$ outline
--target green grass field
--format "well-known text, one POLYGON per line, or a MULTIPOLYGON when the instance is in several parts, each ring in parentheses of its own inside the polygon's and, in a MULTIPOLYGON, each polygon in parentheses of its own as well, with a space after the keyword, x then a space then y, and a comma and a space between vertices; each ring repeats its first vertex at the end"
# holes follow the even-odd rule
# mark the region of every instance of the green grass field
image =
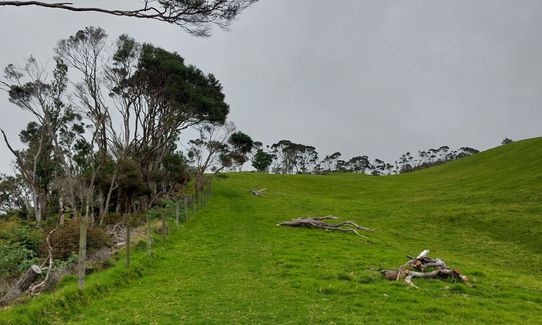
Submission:
POLYGON ((57 292, 34 299, 28 304, 0 311, 0 323, 139 324, 277 324, 446 323, 531 324, 542 323, 542 137, 513 143, 444 165, 408 174, 385 177, 346 174, 325 176, 301 175, 265 175, 253 173, 230 174, 215 181, 210 203, 159 246, 154 258, 146 258, 143 250, 135 254, 134 268, 127 273, 120 264, 109 270, 90 276, 85 291, 76 290, 73 281, 57 292), (448 265, 458 268, 471 279, 471 286, 439 280, 416 279, 417 289, 408 287, 402 282, 390 282, 381 278, 379 269, 396 268, 406 261, 406 254, 415 255, 426 248, 431 250, 431 256, 443 258, 448 265), (366 239, 350 234, 275 226, 278 222, 301 216, 320 216, 332 214, 377 230, 366 239), (249 196, 248 189, 267 187, 268 199, 249 196))

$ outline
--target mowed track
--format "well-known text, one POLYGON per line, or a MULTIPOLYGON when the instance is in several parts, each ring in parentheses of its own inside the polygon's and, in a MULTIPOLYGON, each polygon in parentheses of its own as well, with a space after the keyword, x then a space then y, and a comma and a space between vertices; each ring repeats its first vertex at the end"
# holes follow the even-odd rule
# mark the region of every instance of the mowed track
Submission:
MULTIPOLYGON (((48 311, 45 297, 27 307, 41 310, 43 323, 104 324, 219 324, 240 323, 244 324, 381 323, 538 323, 542 314, 542 139, 536 138, 504 146, 441 166, 404 175, 385 177, 346 174, 326 176, 300 175, 264 175, 253 173, 230 174, 214 181, 214 193, 209 204, 171 236, 157 251, 157 256, 141 268, 139 277, 85 300, 84 304, 66 302, 61 310, 56 302, 48 311), (415 255, 425 248, 471 278, 471 285, 433 280, 416 279, 419 289, 409 288, 402 283, 383 281, 378 271, 383 268, 395 268, 406 261, 406 254, 415 255), (321 216, 330 214, 377 230, 365 239, 350 234, 326 232, 321 230, 278 227, 277 222, 301 216, 321 216), (248 189, 267 187, 268 199, 249 196, 248 189)), ((0 321, 15 323, 26 307, 0 312, 0 321)), ((88 282, 99 281, 108 274, 94 274, 88 282)), ((59 300, 60 291, 52 299, 59 300)))

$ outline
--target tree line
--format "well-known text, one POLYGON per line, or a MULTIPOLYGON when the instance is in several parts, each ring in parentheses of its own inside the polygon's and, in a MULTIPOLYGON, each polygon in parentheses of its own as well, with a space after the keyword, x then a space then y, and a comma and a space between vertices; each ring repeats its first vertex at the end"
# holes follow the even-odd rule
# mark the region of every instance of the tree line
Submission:
POLYGON ((371 159, 366 155, 354 156, 347 160, 341 159, 342 155, 340 152, 334 152, 321 158, 313 146, 296 143, 289 140, 281 140, 265 148, 260 142, 255 142, 254 150, 252 156, 252 165, 257 171, 281 174, 325 174, 334 172, 349 173, 362 173, 376 176, 397 174, 410 172, 444 163, 480 152, 472 147, 464 147, 454 150, 447 146, 442 146, 438 148, 419 151, 416 156, 408 152, 401 155, 393 164, 377 158, 371 159))

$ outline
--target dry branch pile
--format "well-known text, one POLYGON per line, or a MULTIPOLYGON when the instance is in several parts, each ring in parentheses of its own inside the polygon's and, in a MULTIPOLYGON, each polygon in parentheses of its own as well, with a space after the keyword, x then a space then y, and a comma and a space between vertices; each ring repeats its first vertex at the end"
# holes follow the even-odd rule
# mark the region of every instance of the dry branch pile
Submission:
POLYGON ((318 228, 326 230, 326 231, 331 230, 345 232, 350 232, 354 233, 359 236, 367 238, 361 234, 356 230, 372 231, 374 230, 364 227, 360 226, 355 223, 350 221, 346 221, 336 224, 323 222, 323 220, 335 220, 340 218, 334 216, 327 216, 323 217, 319 217, 307 218, 302 217, 288 221, 284 221, 276 225, 290 226, 293 227, 299 227, 318 228))
POLYGON ((248 192, 254 196, 265 198, 267 198, 267 196, 265 196, 265 194, 266 188, 262 188, 264 189, 256 190, 251 190, 248 192))
POLYGON ((468 277, 460 273, 460 270, 456 269, 450 269, 442 259, 433 259, 428 256, 430 250, 423 250, 418 256, 414 258, 407 256, 410 260, 399 268, 399 270, 385 270, 381 272, 387 280, 397 281, 404 277, 404 282, 413 287, 417 287, 411 280, 416 277, 428 278, 451 279, 456 279, 466 283, 469 281, 468 277))

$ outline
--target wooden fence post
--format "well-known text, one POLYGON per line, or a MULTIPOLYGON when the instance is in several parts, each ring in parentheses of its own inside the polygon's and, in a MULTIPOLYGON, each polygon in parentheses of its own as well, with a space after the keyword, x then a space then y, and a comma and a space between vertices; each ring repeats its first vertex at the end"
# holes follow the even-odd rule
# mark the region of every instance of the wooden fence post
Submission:
POLYGON ((147 244, 147 253, 149 256, 152 255, 152 236, 151 229, 149 212, 147 212, 146 215, 146 220, 147 244))
POLYGON ((184 199, 184 211, 185 223, 188 222, 188 196, 185 196, 184 199))
POLYGON ((194 199, 194 195, 191 195, 191 201, 190 199, 191 203, 192 211, 192 216, 194 216, 196 207, 195 208, 194 199))
POLYGON ((161 212, 162 229, 162 235, 164 239, 166 236, 167 229, 165 217, 165 212, 163 209, 161 212))
POLYGON ((130 267, 130 250, 131 234, 130 221, 129 214, 126 214, 125 219, 125 229, 126 233, 125 237, 126 245, 126 268, 129 269, 130 267))
POLYGON ((176 202, 176 226, 179 227, 179 223, 180 211, 180 204, 178 199, 176 202))

